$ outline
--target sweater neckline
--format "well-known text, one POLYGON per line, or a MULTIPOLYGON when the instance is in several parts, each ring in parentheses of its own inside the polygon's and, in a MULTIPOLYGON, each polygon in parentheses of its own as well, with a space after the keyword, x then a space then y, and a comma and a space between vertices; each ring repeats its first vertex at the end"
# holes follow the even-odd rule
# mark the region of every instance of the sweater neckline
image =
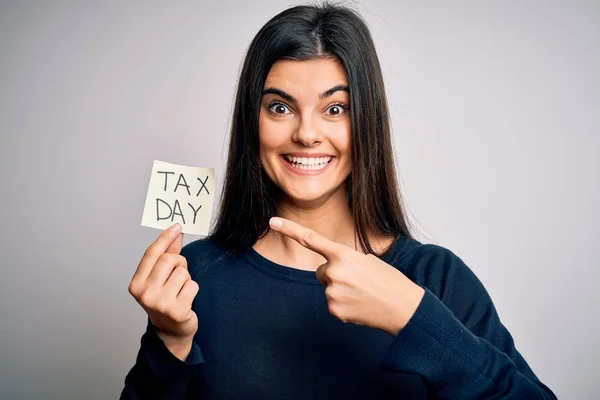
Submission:
MULTIPOLYGON (((250 249, 246 252, 245 257, 255 268, 268 275, 285 280, 301 283, 321 285, 320 281, 316 277, 315 271, 303 270, 277 263, 265 257, 259 253, 251 246, 250 249)), ((407 237, 403 235, 399 235, 394 241, 390 247, 385 253, 377 257, 390 265, 397 257, 397 255, 404 246, 407 237)))

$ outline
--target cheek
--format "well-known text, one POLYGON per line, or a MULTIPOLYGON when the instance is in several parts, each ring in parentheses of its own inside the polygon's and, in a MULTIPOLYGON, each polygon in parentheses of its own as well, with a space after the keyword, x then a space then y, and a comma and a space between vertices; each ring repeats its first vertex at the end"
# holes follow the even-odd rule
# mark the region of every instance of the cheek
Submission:
POLYGON ((261 157, 262 158, 267 155, 265 154, 276 145, 274 142, 275 136, 273 130, 274 127, 270 124, 268 120, 262 116, 262 110, 261 115, 259 119, 259 142, 261 157))
POLYGON ((284 146, 288 145, 291 140, 294 129, 294 123, 291 119, 281 120, 275 120, 263 114, 267 112, 261 110, 259 117, 259 143, 261 148, 266 152, 277 151, 284 146))
POLYGON ((259 154, 261 163, 266 170, 270 170, 269 163, 272 163, 272 159, 276 154, 279 148, 284 144, 282 139, 285 138, 281 131, 282 127, 266 118, 265 119, 261 112, 259 119, 259 154))
POLYGON ((332 144, 340 153, 341 156, 344 156, 350 159, 351 147, 351 129, 349 121, 345 124, 341 124, 335 129, 331 131, 329 136, 332 144))

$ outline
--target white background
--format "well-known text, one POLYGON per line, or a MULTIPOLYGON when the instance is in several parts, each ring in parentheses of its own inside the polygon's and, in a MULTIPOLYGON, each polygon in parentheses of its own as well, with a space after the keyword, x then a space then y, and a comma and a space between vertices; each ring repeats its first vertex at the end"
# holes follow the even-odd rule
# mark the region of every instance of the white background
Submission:
MULTIPOLYGON (((160 2, 156 1, 0 1, 0 397, 8 399, 117 399, 127 372, 133 366, 147 317, 126 290, 143 251, 160 231, 139 226, 153 159, 193 166, 214 166, 220 184, 226 152, 224 147, 237 77, 244 53, 254 34, 271 16, 296 3, 281 1, 160 2)), ((396 153, 409 212, 423 241, 437 243, 458 253, 483 281, 520 350, 539 377, 564 399, 591 399, 598 395, 600 362, 598 267, 600 151, 600 4, 594 1, 388 1, 354 3, 371 27, 384 72, 392 112, 396 153)))

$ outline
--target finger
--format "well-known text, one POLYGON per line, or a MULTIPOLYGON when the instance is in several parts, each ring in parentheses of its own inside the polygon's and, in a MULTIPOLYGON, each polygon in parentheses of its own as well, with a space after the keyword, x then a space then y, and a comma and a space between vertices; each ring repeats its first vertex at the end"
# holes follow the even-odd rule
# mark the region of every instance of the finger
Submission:
POLYGON ((177 298, 181 305, 186 307, 192 307, 193 300, 199 291, 199 286, 197 282, 191 279, 186 281, 181 290, 177 298))
POLYGON ((175 299, 183 287, 187 280, 192 279, 189 273, 186 268, 180 267, 176 267, 171 274, 164 285, 162 291, 162 295, 170 299, 175 299))
POLYGON ((331 283, 330 279, 326 276, 326 270, 329 268, 330 264, 326 263, 325 263, 321 265, 316 269, 316 276, 317 278, 321 283, 322 284, 326 286, 330 284, 331 283))
POLYGON ((187 260, 182 256, 168 253, 164 253, 158 260, 149 275, 146 282, 146 286, 152 286, 157 289, 162 289, 174 269, 181 267, 187 269, 187 260))
POLYGON ((273 217, 270 221, 270 226, 277 231, 292 239, 293 239, 305 247, 318 253, 327 259, 330 259, 337 256, 341 252, 342 246, 338 243, 334 242, 320 235, 314 231, 289 220, 277 217, 273 217))
POLYGON ((161 233, 157 239, 147 248, 142 258, 134 275, 135 280, 145 281, 158 259, 178 237, 181 230, 181 225, 177 223, 172 226, 161 233))
POLYGON ((182 248, 183 240, 183 233, 180 233, 176 238, 169 246, 165 252, 167 253, 180 254, 182 248))

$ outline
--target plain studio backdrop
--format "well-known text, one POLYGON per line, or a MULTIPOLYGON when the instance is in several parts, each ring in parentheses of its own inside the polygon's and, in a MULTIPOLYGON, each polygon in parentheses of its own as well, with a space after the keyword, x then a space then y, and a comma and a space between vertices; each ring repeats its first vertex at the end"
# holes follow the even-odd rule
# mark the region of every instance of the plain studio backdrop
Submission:
MULTIPOLYGON (((139 226, 153 160, 216 168, 217 184, 222 184, 226 140, 238 71, 252 36, 275 14, 297 3, 282 1, 149 2, 45 1, 0 1, 0 203, 0 399, 117 399, 127 372, 133 366, 147 317, 126 289, 143 252, 161 231, 139 226)), ((483 281, 520 350, 539 377, 564 399, 593 399, 599 394, 600 304, 598 246, 599 237, 600 61, 600 3, 592 1, 365 1, 352 3, 370 25, 383 69, 391 110, 397 163, 410 215, 422 241, 437 243, 459 254, 483 281)))

